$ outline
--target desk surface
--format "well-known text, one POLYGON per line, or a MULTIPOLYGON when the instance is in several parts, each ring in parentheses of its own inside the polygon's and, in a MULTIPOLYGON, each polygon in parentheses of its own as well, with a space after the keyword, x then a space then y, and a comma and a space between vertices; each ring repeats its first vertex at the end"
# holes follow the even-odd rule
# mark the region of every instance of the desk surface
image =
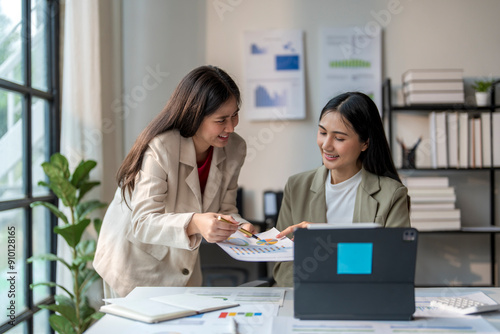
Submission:
MULTIPOLYGON (((189 289, 198 289, 203 290, 212 289, 243 292, 255 292, 264 289, 283 289, 283 288, 247 287, 230 287, 224 288, 216 287, 212 288, 206 287, 195 288, 177 287, 137 287, 126 298, 145 298, 172 294, 181 293, 189 289)), ((483 292, 500 304, 500 288, 485 288, 477 287, 458 288, 450 287, 448 288, 416 288, 416 297, 439 296, 451 296, 462 295, 465 293, 483 292)), ((136 333, 137 327, 131 326, 131 324, 137 324, 136 322, 126 319, 110 315, 106 315, 87 330, 85 334, 110 333, 136 333)), ((278 318, 293 317, 293 288, 284 288, 285 292, 286 290, 283 306, 279 308, 278 318)), ((500 312, 491 312, 481 315, 500 333, 500 312)), ((155 326, 157 325, 144 324, 147 326, 155 326)))

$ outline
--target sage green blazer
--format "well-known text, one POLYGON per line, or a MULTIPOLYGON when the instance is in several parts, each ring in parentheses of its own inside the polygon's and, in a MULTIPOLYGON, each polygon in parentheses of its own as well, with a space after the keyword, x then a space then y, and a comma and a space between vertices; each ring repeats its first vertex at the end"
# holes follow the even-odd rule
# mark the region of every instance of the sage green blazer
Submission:
MULTIPOLYGON (((388 177, 378 176, 362 169, 362 179, 357 192, 352 223, 377 223, 385 227, 410 227, 409 208, 409 200, 406 187, 398 181, 388 177)), ((326 223, 326 215, 325 184, 328 173, 328 169, 322 166, 317 169, 295 175, 290 177, 285 187, 277 225, 277 229, 281 231, 290 226, 305 221, 316 223, 326 223)), ((274 268, 274 277, 278 286, 293 286, 293 262, 277 262, 274 268)))

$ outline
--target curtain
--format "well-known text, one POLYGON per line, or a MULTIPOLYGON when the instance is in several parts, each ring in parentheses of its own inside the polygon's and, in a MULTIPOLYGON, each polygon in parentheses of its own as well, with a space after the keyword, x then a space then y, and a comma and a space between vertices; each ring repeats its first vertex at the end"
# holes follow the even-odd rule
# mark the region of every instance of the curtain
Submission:
MULTIPOLYGON (((68 158, 70 170, 74 170, 81 160, 96 160, 97 164, 90 176, 91 180, 101 181, 103 177, 103 155, 102 108, 100 31, 99 16, 99 0, 66 0, 64 6, 63 42, 62 97, 61 120, 61 153, 68 158)), ((58 263, 56 282, 66 287, 72 288, 72 279, 68 270, 58 263)), ((70 250, 63 239, 59 236, 58 243, 58 256, 67 259, 71 258, 70 250)), ((85 196, 86 199, 102 200, 101 185, 85 196)), ((90 298, 92 304, 100 303, 99 291, 95 291, 90 298)), ((92 225, 87 230, 85 237, 97 238, 92 225)))

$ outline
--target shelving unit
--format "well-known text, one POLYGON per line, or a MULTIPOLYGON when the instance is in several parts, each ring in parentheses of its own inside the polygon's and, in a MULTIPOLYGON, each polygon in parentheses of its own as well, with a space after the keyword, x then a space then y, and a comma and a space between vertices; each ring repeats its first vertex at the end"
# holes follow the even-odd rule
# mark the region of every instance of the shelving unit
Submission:
MULTIPOLYGON (((494 167, 493 160, 493 149, 490 153, 492 162, 491 167, 481 168, 418 168, 413 170, 405 169, 400 169, 400 173, 422 174, 420 173, 429 174, 448 175, 457 173, 465 173, 472 174, 476 172, 483 175, 487 172, 489 183, 489 220, 487 223, 483 222, 480 226, 472 227, 467 224, 457 231, 424 231, 420 233, 451 236, 452 235, 464 235, 464 233, 483 234, 488 234, 490 238, 490 249, 489 249, 491 269, 491 286, 498 286, 498 280, 496 272, 496 236, 500 231, 500 227, 495 225, 496 210, 495 209, 495 186, 496 182, 495 177, 496 171, 500 171, 500 167, 494 167)), ((382 114, 386 128, 389 144, 394 152, 393 144, 395 137, 393 125, 394 114, 399 113, 423 113, 428 114, 433 111, 462 111, 467 112, 472 115, 479 112, 490 112, 490 117, 500 106, 495 104, 495 90, 496 86, 500 81, 494 82, 490 96, 490 106, 478 107, 474 105, 454 104, 443 104, 400 106, 396 106, 392 104, 391 80, 387 79, 384 83, 382 89, 382 114)), ((492 129, 491 134, 493 137, 493 122, 491 122, 492 129)), ((499 145, 492 140, 492 145, 499 145)))

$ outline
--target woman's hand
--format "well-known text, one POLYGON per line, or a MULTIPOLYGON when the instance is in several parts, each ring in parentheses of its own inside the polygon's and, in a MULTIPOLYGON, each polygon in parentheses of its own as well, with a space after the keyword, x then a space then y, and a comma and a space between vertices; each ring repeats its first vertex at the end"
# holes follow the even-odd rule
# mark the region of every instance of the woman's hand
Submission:
MULTIPOLYGON (((210 243, 220 242, 225 240, 239 228, 239 223, 229 215, 223 215, 215 213, 205 213, 201 214, 195 213, 192 218, 187 230, 189 236, 198 232, 210 243), (231 223, 229 223, 216 219, 220 216, 231 223)), ((252 224, 243 224, 247 226, 252 224)))
POLYGON ((307 228, 308 225, 313 223, 305 221, 304 221, 302 222, 288 227, 280 232, 277 236, 275 237, 279 239, 289 234, 294 232, 297 228, 307 228))

